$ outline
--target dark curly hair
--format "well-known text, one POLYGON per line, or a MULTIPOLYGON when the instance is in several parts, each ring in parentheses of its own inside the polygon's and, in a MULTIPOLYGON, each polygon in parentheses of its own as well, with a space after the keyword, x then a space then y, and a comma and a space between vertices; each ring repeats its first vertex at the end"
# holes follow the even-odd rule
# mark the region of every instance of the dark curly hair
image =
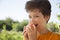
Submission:
POLYGON ((29 1, 27 1, 25 7, 26 11, 28 12, 29 11, 33 11, 31 10, 37 9, 41 12, 43 12, 41 13, 45 16, 50 16, 51 14, 51 5, 49 1, 47 0, 44 1, 44 0, 37 1, 33 0, 29 1))

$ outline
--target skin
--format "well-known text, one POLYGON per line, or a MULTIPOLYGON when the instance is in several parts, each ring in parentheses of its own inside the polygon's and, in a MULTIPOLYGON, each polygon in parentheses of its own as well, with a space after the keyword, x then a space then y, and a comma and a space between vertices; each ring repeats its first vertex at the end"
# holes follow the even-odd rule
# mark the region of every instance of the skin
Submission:
POLYGON ((37 35, 38 35, 38 33, 42 35, 43 34, 47 33, 48 31, 46 27, 46 23, 49 20, 49 16, 43 16, 43 14, 38 9, 36 9, 32 11, 28 11, 29 17, 30 18, 30 21, 29 23, 28 26, 25 26, 24 31, 23 30, 24 40, 37 40, 37 35), (37 24, 37 26, 34 25, 37 24), (37 33, 37 32, 39 32, 37 33))

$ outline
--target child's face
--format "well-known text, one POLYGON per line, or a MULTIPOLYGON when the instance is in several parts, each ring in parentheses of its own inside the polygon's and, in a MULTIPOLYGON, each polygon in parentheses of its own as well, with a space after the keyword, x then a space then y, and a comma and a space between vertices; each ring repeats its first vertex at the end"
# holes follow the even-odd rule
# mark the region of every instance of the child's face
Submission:
POLYGON ((45 18, 42 13, 38 10, 36 9, 37 10, 29 11, 28 12, 30 20, 30 22, 32 22, 36 27, 38 32, 39 30, 39 32, 46 28, 46 23, 47 19, 46 21, 45 18))

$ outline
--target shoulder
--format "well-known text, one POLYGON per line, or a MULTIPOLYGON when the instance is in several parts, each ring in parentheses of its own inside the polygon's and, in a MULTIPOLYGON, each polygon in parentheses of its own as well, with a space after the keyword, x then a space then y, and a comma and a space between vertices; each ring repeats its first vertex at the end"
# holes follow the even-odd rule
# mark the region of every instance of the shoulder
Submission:
POLYGON ((43 39, 50 40, 60 40, 60 34, 58 34, 53 32, 49 32, 47 33, 42 35, 38 35, 37 39, 40 40, 45 40, 43 39))
POLYGON ((52 31, 52 35, 55 36, 60 37, 60 34, 53 32, 52 31))
POLYGON ((57 40, 60 40, 60 34, 59 34, 52 32, 51 35, 51 39, 55 40, 53 39, 57 40))

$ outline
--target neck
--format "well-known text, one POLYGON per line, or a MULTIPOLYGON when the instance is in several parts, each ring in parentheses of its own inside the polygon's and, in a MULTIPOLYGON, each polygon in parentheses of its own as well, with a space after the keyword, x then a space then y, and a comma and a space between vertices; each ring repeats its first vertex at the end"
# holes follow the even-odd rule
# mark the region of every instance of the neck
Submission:
POLYGON ((45 34, 49 32, 49 31, 46 27, 46 29, 41 30, 43 31, 37 32, 42 35, 43 34, 45 34))

